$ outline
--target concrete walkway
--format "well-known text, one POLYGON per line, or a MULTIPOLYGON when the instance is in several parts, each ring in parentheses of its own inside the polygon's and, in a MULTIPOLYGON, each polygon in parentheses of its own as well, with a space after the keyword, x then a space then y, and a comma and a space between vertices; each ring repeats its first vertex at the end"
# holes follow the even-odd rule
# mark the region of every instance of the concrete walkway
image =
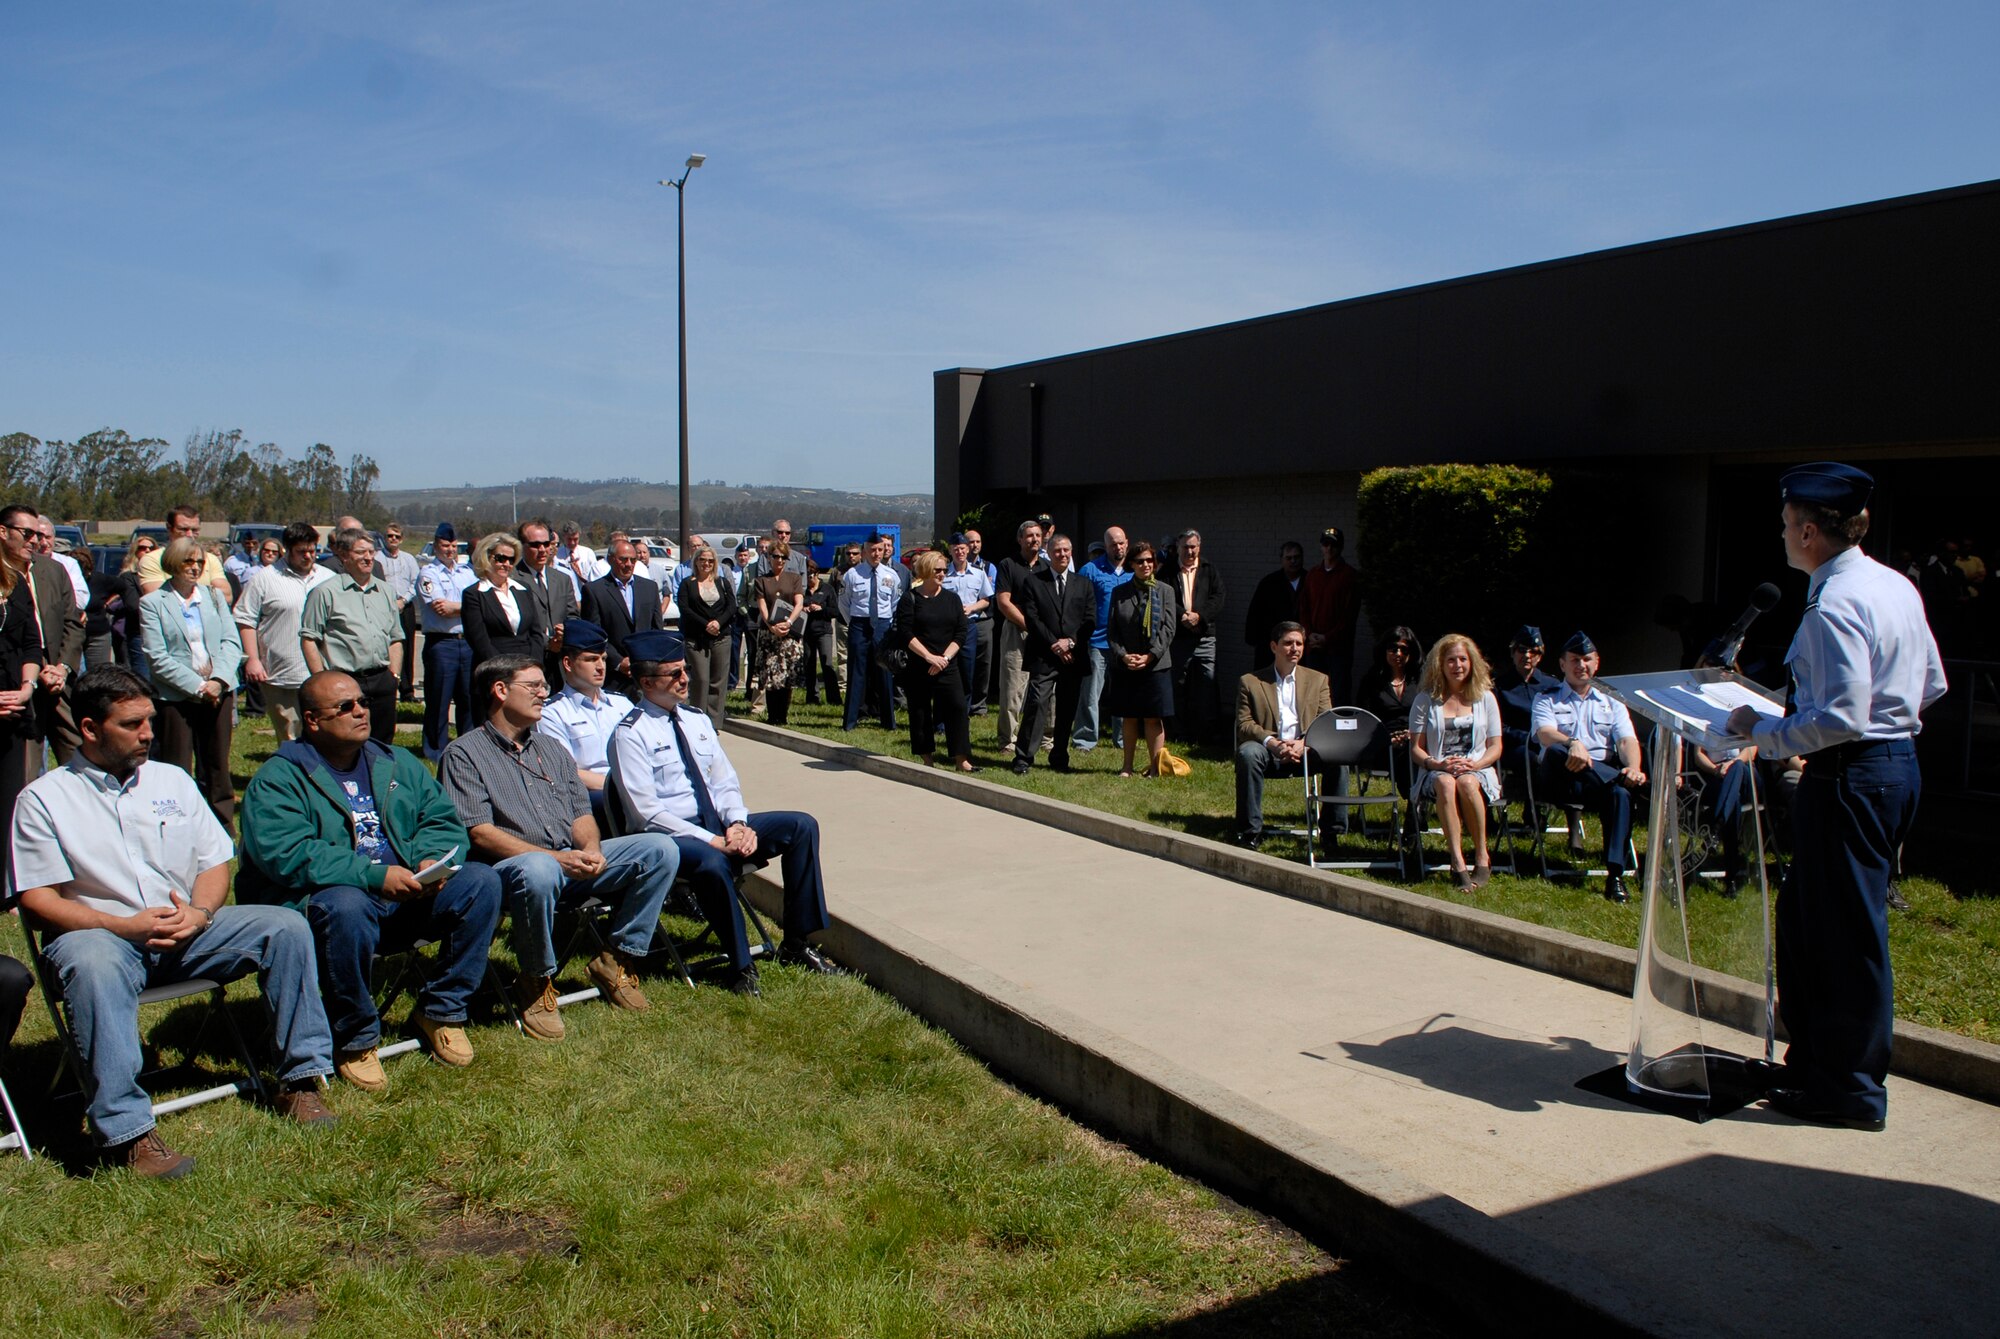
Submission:
MULTIPOLYGON (((1509 1275, 1573 1298, 1615 1322, 1658 1334, 1995 1333, 2000 1311, 2000 1108, 1892 1077, 1889 1131, 1875 1135, 1808 1127, 1756 1107, 1702 1125, 1579 1092, 1576 1080, 1623 1060, 1630 999, 968 804, 964 801, 732 735, 727 743, 754 807, 806 809, 820 818, 837 950, 1003 1070, 1225 1187, 1296 1205, 1299 1179, 1328 1178, 1320 1223, 1359 1254, 1442 1249, 1438 1263, 1490 1262, 1495 1270, 1418 1274, 1452 1292, 1509 1275), (994 1056, 981 1036, 1042 1037, 994 1056), (1113 1095, 1138 1082, 1157 1098, 1113 1095)), ((1711 1031, 1708 1043, 1756 1055, 1753 1038, 1711 1031)))

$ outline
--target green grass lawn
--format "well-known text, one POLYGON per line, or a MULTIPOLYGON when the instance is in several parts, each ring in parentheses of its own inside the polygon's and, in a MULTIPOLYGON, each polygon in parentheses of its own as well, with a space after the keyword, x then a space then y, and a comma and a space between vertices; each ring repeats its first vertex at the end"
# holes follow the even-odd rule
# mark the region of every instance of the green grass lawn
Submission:
MULTIPOLYGON (((22 1335, 976 1335, 1231 1334, 1250 1324, 1285 1334, 1430 1334, 1435 1324, 1381 1274, 1337 1260, 1293 1234, 1096 1136, 995 1080, 973 1057, 858 980, 821 978, 769 968, 761 1001, 654 979, 648 1014, 619 1013, 595 1001, 566 1010, 567 1041, 541 1045, 497 1021, 473 1026, 476 1063, 454 1072, 414 1054, 389 1061, 390 1093, 375 1099, 338 1085, 328 1098, 342 1120, 335 1130, 302 1130, 240 1102, 220 1102, 162 1118, 163 1136, 201 1163, 190 1180, 165 1185, 92 1168, 76 1103, 26 1103, 41 1160, 0 1157, 0 1290, 22 1335)), ((38 997, 7 1064, 16 1101, 47 1088, 57 1049, 38 997)), ((219 1038, 195 1039, 195 1009, 169 1005, 147 1017, 164 1052, 192 1051, 203 1069, 221 1065, 219 1038)), ((268 728, 252 720, 237 733, 244 776, 272 749, 268 728)), ((235 1013, 253 1034, 262 1016, 250 981, 232 987, 235 1013)), ((407 998, 389 1014, 392 1036, 410 1010, 407 998)), ((0 937, 18 955, 19 931, 10 922, 0 937)))
MULTIPOLYGON (((1891 914, 1890 939, 1898 1017, 2000 1043, 2000 896, 1959 896, 1942 880, 1917 873, 1899 883, 1911 911, 1891 914)), ((1068 776, 1048 771, 1043 754, 1028 777, 1015 777, 996 747, 995 720, 990 714, 972 721, 973 760, 986 780, 1213 840, 1229 841, 1234 824, 1234 760, 1218 751, 1172 747, 1192 762, 1192 775, 1176 779, 1121 778, 1122 749, 1104 743, 1090 753, 1073 753, 1068 776)), ((1641 928, 1637 880, 1630 880, 1635 899, 1624 906, 1607 902, 1598 894, 1602 881, 1518 878, 1498 873, 1484 889, 1462 894, 1446 875, 1437 873, 1412 886, 1417 892, 1632 948, 1641 928)), ((1760 901, 1750 892, 1731 902, 1707 882, 1690 895, 1692 955, 1699 964, 1756 981, 1763 978, 1760 901)), ((911 757, 907 729, 889 733, 870 723, 843 734, 838 708, 805 704, 795 696, 790 726, 895 757, 911 757)), ((1303 825, 1302 782, 1276 781, 1266 788, 1266 828, 1303 825)), ((1388 841, 1349 841, 1341 858, 1390 858, 1388 841)), ((1267 854, 1304 860, 1304 841, 1274 834, 1263 847, 1267 854)), ((1588 859, 1601 865, 1600 833, 1590 819, 1588 859)), ((1427 850, 1435 863, 1443 863, 1442 842, 1432 837, 1427 850)), ((1551 855, 1562 854, 1563 838, 1549 837, 1551 855)), ((1644 826, 1634 837, 1644 852, 1644 826)))

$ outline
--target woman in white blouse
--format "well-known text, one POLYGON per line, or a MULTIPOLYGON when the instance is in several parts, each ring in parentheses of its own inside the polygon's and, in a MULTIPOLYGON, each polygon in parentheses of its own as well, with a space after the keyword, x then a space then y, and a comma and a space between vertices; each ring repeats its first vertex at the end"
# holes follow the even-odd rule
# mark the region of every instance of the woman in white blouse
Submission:
POLYGON ((1491 689, 1491 670, 1470 638, 1453 632, 1437 640, 1423 665, 1422 688, 1411 703, 1409 719, 1411 756, 1417 774, 1412 798, 1433 800, 1444 833, 1454 877, 1461 890, 1475 889, 1490 880, 1491 865, 1487 839, 1486 807, 1500 800, 1497 766, 1504 744, 1497 700, 1491 689), (1462 841, 1470 834, 1475 861, 1468 871, 1462 841))
POLYGON ((513 533, 495 532, 479 540, 472 553, 471 566, 480 580, 463 595, 461 614, 465 639, 472 651, 473 667, 499 655, 522 655, 539 662, 543 660, 549 634, 526 587, 514 578, 522 548, 513 533))

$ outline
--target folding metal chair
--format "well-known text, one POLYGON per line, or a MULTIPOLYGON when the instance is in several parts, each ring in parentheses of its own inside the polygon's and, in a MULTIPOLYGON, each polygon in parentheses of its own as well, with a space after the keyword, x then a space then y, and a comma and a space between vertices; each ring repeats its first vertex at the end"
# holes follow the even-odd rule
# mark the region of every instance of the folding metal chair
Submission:
MULTIPOLYGON (((425 974, 424 950, 431 948, 436 941, 418 938, 405 945, 386 952, 378 950, 371 964, 371 989, 379 1019, 405 993, 414 995, 425 974)), ((518 1015, 511 1000, 497 982, 490 960, 480 988, 490 994, 502 1013, 519 1025, 518 1015)), ((421 1039, 411 1037, 378 1046, 377 1059, 386 1059, 421 1049, 421 1039)))
POLYGON ((1378 718, 1362 708, 1336 707, 1313 720, 1304 737, 1308 755, 1305 781, 1308 860, 1311 868, 1346 869, 1406 873, 1402 856, 1404 798, 1392 783, 1384 794, 1368 794, 1369 777, 1360 778, 1356 793, 1344 795, 1326 790, 1323 775, 1341 767, 1357 769, 1387 758, 1387 734, 1378 718), (1322 858, 1319 841, 1325 828, 1325 810, 1332 807, 1342 812, 1388 806, 1398 858, 1393 861, 1371 860, 1340 861, 1322 858))
MULTIPOLYGON (((205 995, 208 1004, 188 1049, 192 1055, 211 1020, 219 1016, 246 1073, 242 1079, 150 1104, 155 1117, 231 1096, 245 1095, 265 1103, 269 1096, 256 1059, 227 1007, 226 982, 199 976, 184 981, 146 988, 138 994, 140 1008, 205 995)), ((58 973, 42 953, 42 936, 24 913, 23 920, 30 941, 32 964, 62 1049, 62 1059, 50 1081, 50 1095, 55 1097, 65 1070, 73 1072, 86 1103, 94 1096, 91 1074, 70 1027, 58 973)), ((141 1071, 141 1081, 174 1071, 173 1067, 141 1071)))
MULTIPOLYGON (((1505 770, 1500 773, 1501 789, 1500 799, 1485 804, 1488 829, 1488 846, 1491 868, 1496 871, 1503 869, 1512 876, 1519 873, 1507 802, 1505 770), (1500 858, 1504 850, 1504 865, 1500 858)), ((1442 826, 1427 822, 1429 811, 1435 807, 1434 801, 1421 797, 1413 784, 1410 796, 1412 841, 1411 864, 1416 876, 1451 869, 1449 861, 1426 863, 1423 857, 1423 839, 1429 836, 1444 837, 1442 826)))
POLYGON ((0 1111, 4 1111, 9 1132, 0 1136, 0 1152, 18 1148, 26 1161, 32 1162, 34 1157, 3 1079, 0 1081, 0 1111))
MULTIPOLYGON (((696 903, 685 879, 678 876, 666 900, 661 923, 655 930, 651 952, 667 954, 676 973, 687 986, 694 987, 696 972, 715 970, 728 963, 728 946, 723 943, 718 929, 707 920, 696 903), (666 925, 667 914, 691 919, 702 925, 701 933, 687 938, 677 937, 666 925)), ((750 947, 751 959, 775 959, 777 950, 765 920, 743 890, 744 876, 768 864, 770 857, 761 855, 735 864, 734 895, 755 938, 750 947)), ((630 802, 614 769, 607 777, 605 807, 607 835, 622 836, 641 830, 630 809, 630 802)), ((568 952, 574 952, 578 938, 590 936, 599 951, 607 945, 601 925, 609 919, 609 908, 596 903, 603 911, 595 916, 582 915, 568 952)))

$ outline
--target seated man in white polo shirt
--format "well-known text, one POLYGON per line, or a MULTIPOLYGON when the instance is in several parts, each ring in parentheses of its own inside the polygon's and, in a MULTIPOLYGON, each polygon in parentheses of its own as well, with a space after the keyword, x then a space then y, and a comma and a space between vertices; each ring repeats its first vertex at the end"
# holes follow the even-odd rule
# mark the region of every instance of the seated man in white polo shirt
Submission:
POLYGON ((172 1178, 191 1172, 194 1160, 170 1149, 155 1132, 150 1100, 137 1081, 143 1063, 136 1000, 145 987, 200 977, 224 980, 259 971, 281 1065, 279 1111, 312 1126, 335 1121, 319 1094, 319 1081, 332 1072, 330 1031, 320 1000, 311 931, 302 915, 282 907, 226 906, 232 843, 188 773, 167 763, 147 762, 155 710, 147 683, 122 667, 108 666, 88 671, 74 685, 73 702, 82 742, 68 763, 26 788, 16 806, 11 835, 11 866, 21 908, 44 927, 43 953, 62 983, 76 1041, 92 1077, 89 1118, 106 1153, 146 1176, 172 1178))

